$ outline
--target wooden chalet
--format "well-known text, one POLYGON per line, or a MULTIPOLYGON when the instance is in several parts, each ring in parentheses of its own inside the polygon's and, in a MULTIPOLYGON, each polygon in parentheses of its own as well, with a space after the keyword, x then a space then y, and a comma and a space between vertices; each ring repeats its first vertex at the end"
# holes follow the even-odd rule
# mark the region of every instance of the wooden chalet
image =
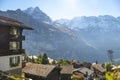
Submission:
POLYGON ((18 69, 22 67, 22 53, 23 55, 25 53, 25 49, 22 48, 22 41, 25 40, 25 36, 23 35, 22 34, 23 29, 26 29, 31 30, 33 29, 20 22, 14 19, 6 17, 0 16, 0 70, 5 71, 9 71, 18 69))
POLYGON ((63 65, 59 67, 61 67, 60 78, 60 80, 72 80, 71 77, 72 79, 73 67, 72 65, 63 65))
POLYGON ((72 61, 73 68, 79 68, 84 66, 79 62, 75 60, 72 61))
POLYGON ((32 63, 30 64, 23 69, 24 74, 25 72, 25 77, 28 78, 29 78, 33 80, 59 80, 60 74, 60 68, 55 67, 57 66, 52 65, 48 65, 38 64, 32 63))
POLYGON ((106 69, 101 65, 103 64, 94 64, 93 63, 92 68, 96 74, 104 75, 106 71, 106 69))
POLYGON ((83 74, 84 76, 85 77, 92 76, 94 72, 95 71, 89 70, 91 69, 84 67, 80 67, 82 68, 75 69, 73 72, 73 73, 78 74, 83 74))

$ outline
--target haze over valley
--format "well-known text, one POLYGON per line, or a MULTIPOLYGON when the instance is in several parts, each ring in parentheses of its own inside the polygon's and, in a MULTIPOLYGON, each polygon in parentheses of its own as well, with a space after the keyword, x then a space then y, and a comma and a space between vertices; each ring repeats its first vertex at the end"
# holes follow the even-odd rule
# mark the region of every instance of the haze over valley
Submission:
POLYGON ((120 44, 119 39, 120 41, 120 34, 119 36, 120 30, 120 17, 114 17, 109 15, 89 16, 79 16, 72 19, 68 19, 52 20, 47 14, 42 11, 41 11, 39 7, 35 7, 35 8, 30 7, 30 8, 23 10, 20 9, 14 10, 0 11, 0 16, 5 16, 13 18, 18 20, 32 27, 34 30, 29 32, 29 31, 24 32, 24 33, 26 36, 26 40, 23 44, 24 48, 27 50, 26 52, 31 55, 39 55, 39 53, 44 52, 48 54, 51 57, 55 59, 59 59, 61 58, 70 60, 75 59, 81 61, 86 61, 95 62, 96 60, 100 62, 103 62, 108 60, 107 55, 107 50, 111 49, 112 50, 114 51, 114 58, 116 59, 120 57, 119 55, 120 51, 120 44))

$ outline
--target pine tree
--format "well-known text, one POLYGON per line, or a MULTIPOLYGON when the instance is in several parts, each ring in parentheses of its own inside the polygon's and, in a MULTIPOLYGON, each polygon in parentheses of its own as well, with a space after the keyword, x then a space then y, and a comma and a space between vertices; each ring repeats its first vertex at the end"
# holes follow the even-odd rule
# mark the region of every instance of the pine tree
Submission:
POLYGON ((48 58, 46 53, 44 53, 42 59, 42 64, 49 64, 48 58))
POLYGON ((42 56, 41 52, 36 60, 37 65, 38 64, 41 64, 42 63, 42 59, 43 55, 42 56))
POLYGON ((42 59, 43 56, 41 52, 38 57, 40 59, 42 59))
POLYGON ((113 55, 114 51, 112 50, 107 50, 108 54, 108 57, 111 63, 114 64, 113 55))
POLYGON ((26 52, 24 55, 24 61, 28 61, 27 62, 29 61, 29 58, 26 52))
POLYGON ((31 62, 34 63, 36 62, 34 56, 33 58, 33 54, 32 57, 31 62))

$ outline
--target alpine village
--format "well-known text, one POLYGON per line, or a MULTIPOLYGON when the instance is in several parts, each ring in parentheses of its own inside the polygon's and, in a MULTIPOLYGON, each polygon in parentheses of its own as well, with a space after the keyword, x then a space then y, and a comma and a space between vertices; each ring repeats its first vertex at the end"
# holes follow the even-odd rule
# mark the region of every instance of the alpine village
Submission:
MULTIPOLYGON (((41 53, 37 56, 33 54, 34 55, 30 55, 26 53, 26 49, 23 48, 23 43, 22 41, 26 40, 27 36, 26 38, 25 35, 22 34, 24 29, 25 33, 28 29, 30 33, 31 32, 35 29, 31 27, 33 26, 28 26, 20 21, 17 20, 9 17, 4 16, 0 16, 0 80, 120 80, 120 66, 115 64, 112 58, 112 56, 113 50, 109 50, 105 52, 107 52, 110 59, 108 62, 100 63, 97 60, 92 63, 88 61, 79 61, 74 59, 72 60, 66 60, 61 58, 57 60, 52 58, 47 55, 47 53, 41 53)), ((35 49, 34 46, 33 49, 35 49)))

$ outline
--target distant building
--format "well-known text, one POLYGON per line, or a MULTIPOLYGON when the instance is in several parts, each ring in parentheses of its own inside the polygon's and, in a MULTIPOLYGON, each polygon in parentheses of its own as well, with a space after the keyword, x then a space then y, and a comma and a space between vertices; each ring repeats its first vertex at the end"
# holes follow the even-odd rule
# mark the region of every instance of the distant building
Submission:
POLYGON ((30 64, 23 69, 24 73, 25 73, 25 77, 28 78, 32 79, 33 80, 59 80, 60 75, 60 71, 61 69, 53 65, 48 65, 38 64, 32 63, 30 64))
POLYGON ((84 66, 79 62, 75 60, 72 61, 73 68, 79 68, 84 66))
POLYGON ((37 59, 38 57, 34 55, 28 56, 29 59, 33 59, 31 58, 37 59))
POLYGON ((85 76, 85 77, 93 75, 94 71, 90 70, 91 69, 84 67, 80 67, 82 68, 75 69, 73 72, 73 73, 84 74, 85 76))
POLYGON ((55 59, 53 59, 49 57, 48 56, 48 60, 50 64, 52 64, 54 60, 55 59))
POLYGON ((26 53, 25 52, 25 49, 22 48, 22 40, 25 40, 25 36, 22 35, 23 28, 24 29, 32 30, 33 29, 20 22, 14 19, 13 19, 6 17, 0 16, 0 70, 5 71, 7 71, 16 72, 11 70, 17 70, 21 68, 22 66, 22 54, 26 53))
POLYGON ((104 75, 106 71, 106 69, 101 65, 103 64, 94 64, 93 63, 92 68, 96 74, 104 75))
POLYGON ((72 65, 63 65, 59 67, 61 67, 60 78, 60 80, 72 80, 71 77, 72 79, 73 67, 72 65))

